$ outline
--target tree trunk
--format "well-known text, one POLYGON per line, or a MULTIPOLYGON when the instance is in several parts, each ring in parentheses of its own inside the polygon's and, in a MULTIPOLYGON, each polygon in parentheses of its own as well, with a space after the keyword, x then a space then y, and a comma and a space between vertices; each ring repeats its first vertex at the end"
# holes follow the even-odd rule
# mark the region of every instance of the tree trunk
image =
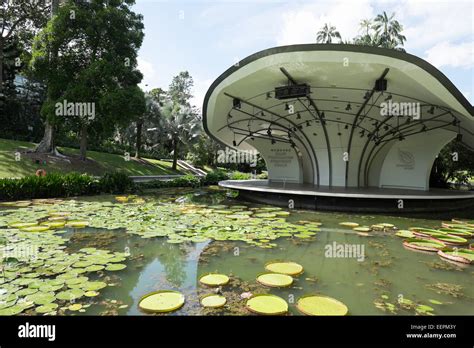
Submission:
POLYGON ((4 40, 2 36, 1 38, 1 32, 0 35, 0 99, 3 99, 3 68, 4 62, 3 64, 4 59, 3 54, 4 44, 4 40))
MULTIPOLYGON (((36 147, 35 152, 40 153, 51 153, 55 152, 54 139, 54 124, 51 124, 46 115, 46 119, 44 124, 45 126, 44 134, 42 139, 38 146, 36 147)), ((52 0, 51 5, 51 18, 57 13, 59 5, 59 0, 52 0)), ((52 60, 57 57, 57 51, 51 52, 52 60)))
POLYGON ((177 169, 178 151, 178 139, 174 138, 173 141, 173 161, 172 170, 176 170, 177 169))
POLYGON ((84 161, 86 160, 87 142, 87 124, 83 124, 81 128, 80 135, 80 158, 83 162, 84 161))
POLYGON ((43 137, 41 141, 38 145, 35 150, 35 152, 40 153, 50 153, 54 152, 54 127, 46 120, 45 124, 45 128, 43 137))
POLYGON ((143 121, 140 120, 136 122, 136 151, 135 158, 140 158, 140 152, 142 145, 142 135, 143 121))

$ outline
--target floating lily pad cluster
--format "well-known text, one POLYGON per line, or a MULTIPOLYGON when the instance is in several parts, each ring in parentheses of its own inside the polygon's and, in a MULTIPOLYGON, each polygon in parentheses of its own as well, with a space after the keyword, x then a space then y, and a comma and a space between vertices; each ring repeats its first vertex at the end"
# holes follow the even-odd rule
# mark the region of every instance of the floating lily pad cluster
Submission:
POLYGON ((244 205, 209 205, 184 203, 180 204, 166 199, 145 201, 142 197, 117 196, 113 202, 78 201, 74 200, 55 201, 47 205, 31 205, 10 210, 3 210, 4 217, 0 221, 0 227, 13 225, 24 230, 32 232, 46 232, 52 229, 65 227, 78 228, 88 226, 96 228, 115 229, 124 229, 129 233, 135 234, 144 238, 167 237, 169 243, 197 242, 204 242, 208 240, 219 240, 242 241, 263 248, 272 248, 276 246, 273 241, 281 237, 291 237, 303 239, 312 239, 320 229, 320 222, 302 221, 298 223, 290 223, 285 220, 291 214, 278 207, 266 207, 250 208, 244 205))
MULTIPOLYGON (((57 314, 57 310, 85 311, 88 305, 80 305, 75 301, 88 297, 94 297, 99 295, 99 291, 107 286, 106 282, 100 280, 103 270, 110 271, 122 269, 126 267, 122 262, 126 260, 127 254, 92 248, 84 248, 74 253, 69 253, 65 251, 68 239, 61 235, 62 231, 51 230, 39 232, 25 231, 26 227, 16 224, 10 224, 18 228, 8 228, 0 229, 0 239, 6 242, 0 246, 0 258, 2 262, 0 270, 0 315, 15 315, 24 312, 28 314, 57 314)), ((31 221, 30 216, 25 214, 31 221)))
MULTIPOLYGON (((392 314, 396 314, 402 311, 414 312, 417 315, 424 315, 433 316, 435 309, 428 305, 400 296, 394 301, 390 301, 390 297, 386 294, 384 294, 374 301, 375 307, 385 312, 392 314)), ((442 305, 443 303, 437 300, 429 299, 430 304, 438 305, 442 305)))
POLYGON ((403 244, 407 249, 419 250, 427 252, 436 252, 441 258, 460 263, 469 264, 474 264, 474 250, 467 246, 469 242, 468 239, 474 237, 474 225, 473 221, 462 221, 454 219, 452 222, 441 222, 442 227, 437 229, 418 227, 412 227, 407 230, 400 230, 396 235, 405 239, 403 244))

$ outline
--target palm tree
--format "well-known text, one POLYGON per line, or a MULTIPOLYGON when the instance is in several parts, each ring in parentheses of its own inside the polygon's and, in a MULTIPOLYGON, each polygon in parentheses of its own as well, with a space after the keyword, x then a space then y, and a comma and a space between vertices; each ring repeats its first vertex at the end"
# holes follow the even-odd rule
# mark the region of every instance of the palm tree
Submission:
POLYGON ((201 121, 193 108, 179 103, 168 98, 167 98, 160 109, 160 127, 171 142, 173 151, 173 164, 172 169, 176 170, 177 166, 178 154, 180 145, 189 146, 199 135, 201 130, 200 127, 201 121))
POLYGON ((142 147, 143 133, 144 126, 150 123, 152 124, 158 122, 159 114, 159 101, 153 94, 152 92, 145 93, 145 111, 142 115, 138 115, 138 116, 135 120, 136 131, 135 148, 135 158, 138 159, 140 158, 140 152, 142 147))
POLYGON ((328 43, 328 44, 332 43, 332 39, 335 38, 339 39, 339 41, 342 41, 340 33, 337 31, 335 26, 331 26, 330 24, 326 23, 321 30, 317 33, 317 37, 316 39, 317 43, 328 43))
POLYGON ((360 29, 365 31, 365 35, 368 36, 370 35, 370 31, 372 28, 373 24, 371 19, 364 19, 359 23, 360 29))
POLYGON ((389 17, 385 11, 381 14, 377 15, 374 20, 374 24, 373 28, 376 32, 378 40, 378 46, 395 49, 401 49, 401 48, 406 40, 405 36, 401 34, 403 27, 398 21, 394 19, 396 13, 392 13, 389 17))
POLYGON ((362 30, 362 35, 359 35, 354 38, 354 44, 360 45, 373 46, 377 46, 377 35, 376 33, 372 33, 373 27, 373 21, 370 19, 364 19, 359 23, 360 29, 361 32, 362 30))

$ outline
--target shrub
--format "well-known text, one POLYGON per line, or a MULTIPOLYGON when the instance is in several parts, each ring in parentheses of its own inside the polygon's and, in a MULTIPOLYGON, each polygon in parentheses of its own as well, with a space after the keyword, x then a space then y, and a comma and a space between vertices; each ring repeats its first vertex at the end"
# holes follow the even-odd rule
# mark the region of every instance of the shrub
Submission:
POLYGON ((29 176, 18 179, 12 179, 6 178, 0 179, 0 200, 11 200, 41 198, 63 197, 90 194, 96 194, 100 193, 100 188, 97 180, 87 175, 83 175, 76 173, 71 173, 64 175, 52 173, 43 177, 39 176, 29 176))
POLYGON ((196 176, 188 174, 178 178, 171 180, 171 183, 173 187, 197 187, 202 185, 202 182, 200 178, 196 176))
POLYGON ((220 170, 215 170, 215 171, 208 173, 204 179, 204 184, 209 185, 216 185, 219 181, 228 180, 229 178, 228 174, 224 171, 220 170))
POLYGON ((249 173, 244 173, 236 171, 233 171, 229 176, 230 179, 233 180, 248 180, 251 178, 251 174, 249 173))
POLYGON ((132 179, 126 174, 122 172, 113 172, 111 173, 107 173, 101 178, 99 182, 102 192, 109 193, 122 193, 132 191, 134 188, 134 184, 132 179))

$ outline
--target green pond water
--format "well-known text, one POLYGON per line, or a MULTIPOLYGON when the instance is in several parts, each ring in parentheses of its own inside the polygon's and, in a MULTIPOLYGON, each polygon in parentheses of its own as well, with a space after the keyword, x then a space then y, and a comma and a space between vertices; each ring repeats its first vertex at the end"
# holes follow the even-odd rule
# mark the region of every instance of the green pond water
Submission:
POLYGON ((347 306, 351 315, 470 315, 474 313, 473 266, 453 263, 440 258, 436 253, 423 253, 405 249, 393 230, 368 232, 369 236, 361 236, 351 229, 339 225, 343 220, 370 226, 379 223, 391 223, 401 230, 413 226, 434 228, 440 226, 441 220, 304 211, 293 211, 287 216, 279 210, 234 199, 225 191, 213 189, 161 190, 131 199, 125 203, 117 202, 114 196, 87 197, 74 200, 49 200, 12 206, 0 207, 0 249, 3 253, 2 271, 0 275, 0 314, 41 315, 36 309, 43 305, 39 312, 62 315, 145 315, 137 308, 140 298, 150 292, 165 289, 178 290, 187 297, 183 308, 166 315, 248 315, 242 293, 272 293, 288 301, 290 315, 300 315, 295 305, 299 297, 308 294, 323 294, 337 299, 347 306), (265 271, 264 264, 274 260, 294 261, 304 266, 304 273, 295 277, 293 285, 287 288, 268 288, 256 283, 256 277, 265 271), (231 282, 219 290, 227 299, 226 307, 218 309, 201 308, 199 297, 216 291, 199 284, 199 276, 210 272, 218 272, 230 276, 231 282), (69 212, 69 220, 87 221, 90 225, 84 228, 62 227, 50 232, 23 232, 9 225, 13 222, 45 221, 48 216, 61 216, 61 212, 69 212), (328 247, 352 245, 364 253, 356 255, 328 255, 328 247), (36 257, 19 252, 32 245, 36 247, 36 257), (76 290, 70 299, 64 300, 64 291, 76 290), (126 265, 122 270, 108 270, 111 265, 126 265), (68 309, 72 304, 81 304, 80 311, 68 309), (313 224, 304 222, 321 222, 320 231, 313 224), (96 291, 96 296, 86 296, 87 291, 96 291), (233 215, 224 211, 233 209, 233 215))

